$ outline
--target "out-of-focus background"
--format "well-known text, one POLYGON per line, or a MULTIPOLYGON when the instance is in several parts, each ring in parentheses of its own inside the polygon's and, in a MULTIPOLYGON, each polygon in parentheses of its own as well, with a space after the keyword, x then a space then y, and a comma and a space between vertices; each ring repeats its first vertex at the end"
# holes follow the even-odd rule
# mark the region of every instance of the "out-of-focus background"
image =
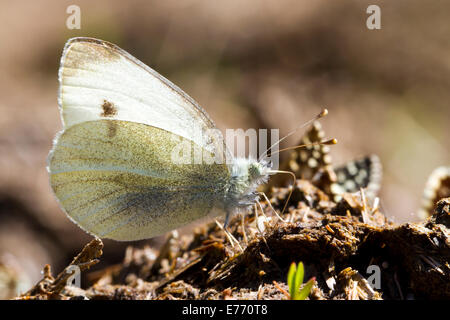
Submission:
MULTIPOLYGON (((46 169, 46 158, 55 134, 61 127, 57 105, 57 72, 62 49, 67 39, 74 36, 92 36, 115 43, 174 82, 201 104, 221 128, 280 128, 282 136, 326 107, 331 114, 321 122, 328 137, 338 138, 339 144, 331 148, 334 164, 341 164, 363 154, 377 153, 385 169, 381 195, 382 211, 395 222, 417 221, 416 214, 427 177, 435 167, 449 163, 450 40, 450 1, 397 0, 393 1, 340 0, 220 1, 187 0, 179 1, 1 1, 0 6, 0 207, 0 299, 12 296, 8 288, 25 290, 40 278, 43 265, 49 262, 58 273, 90 238, 67 218, 58 207, 49 187, 46 169), (366 27, 367 7, 376 3, 381 9, 381 30, 370 30, 366 27), (74 4, 81 8, 81 30, 70 30, 66 27, 67 7, 74 4)), ((104 263, 120 261, 128 244, 106 241, 104 263)), ((301 131, 282 145, 289 146, 297 143, 301 136, 301 131)))

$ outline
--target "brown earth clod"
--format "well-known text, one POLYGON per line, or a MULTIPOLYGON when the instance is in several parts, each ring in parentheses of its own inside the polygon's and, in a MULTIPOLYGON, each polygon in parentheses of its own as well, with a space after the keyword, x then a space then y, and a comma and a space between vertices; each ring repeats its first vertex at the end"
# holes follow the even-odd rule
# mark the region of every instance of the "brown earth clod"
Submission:
MULTIPOLYGON (((450 253, 448 222, 450 198, 444 199, 438 203, 435 214, 423 223, 407 223, 399 226, 391 222, 377 209, 363 204, 359 194, 344 195, 338 203, 331 202, 324 193, 305 180, 299 180, 295 185, 293 194, 283 218, 286 222, 279 221, 267 203, 262 202, 264 213, 268 217, 263 225, 257 223, 254 213, 247 213, 244 218, 244 231, 240 216, 232 217, 228 229, 244 248, 242 252, 228 241, 222 230, 214 223, 205 224, 197 228, 191 235, 181 236, 171 232, 159 253, 149 247, 139 248, 130 247, 122 264, 96 272, 95 282, 85 290, 68 289, 67 280, 70 275, 66 269, 55 278, 51 276, 50 267, 46 266, 43 279, 20 299, 78 298, 93 299, 285 299, 287 271, 291 263, 302 261, 305 266, 305 281, 315 276, 316 282, 308 299, 423 299, 450 299, 450 253)), ((93 239, 71 263, 84 271, 97 262, 101 254, 102 244, 99 239, 93 239)), ((270 200, 274 208, 281 209, 289 193, 287 188, 273 188, 270 200)))

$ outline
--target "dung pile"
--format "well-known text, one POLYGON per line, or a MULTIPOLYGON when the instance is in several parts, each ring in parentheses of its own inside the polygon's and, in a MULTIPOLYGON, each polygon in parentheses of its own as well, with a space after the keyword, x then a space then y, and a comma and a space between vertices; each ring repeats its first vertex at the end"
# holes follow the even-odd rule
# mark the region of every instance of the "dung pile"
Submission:
POLYGON ((54 279, 48 265, 44 270, 44 278, 30 290, 17 299, 288 299, 286 280, 289 264, 301 261, 305 264, 305 279, 317 278, 308 299, 450 299, 450 242, 449 233, 450 211, 450 198, 442 199, 437 205, 434 215, 422 223, 409 223, 398 225, 389 222, 379 210, 368 205, 360 193, 344 195, 336 204, 323 192, 306 180, 298 180, 295 185, 285 213, 280 221, 273 210, 281 211, 291 189, 285 188, 272 188, 270 204, 262 201, 257 213, 252 212, 242 217, 238 215, 232 218, 228 229, 237 241, 229 239, 219 223, 213 222, 197 227, 191 235, 179 236, 177 232, 171 232, 159 252, 149 247, 135 248, 131 246, 127 249, 123 263, 90 273, 83 272, 97 262, 102 253, 103 243, 98 239, 92 240, 62 273, 54 279), (77 266, 92 285, 84 289, 70 285, 73 266, 77 266))

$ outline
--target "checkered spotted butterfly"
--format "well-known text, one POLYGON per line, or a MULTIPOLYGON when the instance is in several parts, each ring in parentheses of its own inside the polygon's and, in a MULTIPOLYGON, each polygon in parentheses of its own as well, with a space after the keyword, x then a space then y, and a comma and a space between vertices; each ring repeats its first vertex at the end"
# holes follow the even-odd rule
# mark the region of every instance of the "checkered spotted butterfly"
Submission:
POLYGON ((325 134, 319 122, 315 121, 298 144, 307 146, 291 153, 289 159, 281 165, 281 170, 287 170, 295 173, 298 178, 307 179, 326 193, 335 201, 339 201, 343 193, 352 193, 360 191, 362 187, 367 198, 373 200, 377 195, 380 188, 382 176, 382 165, 377 155, 370 155, 359 158, 349 162, 341 166, 333 166, 329 146, 322 144, 317 144, 324 139, 325 134))

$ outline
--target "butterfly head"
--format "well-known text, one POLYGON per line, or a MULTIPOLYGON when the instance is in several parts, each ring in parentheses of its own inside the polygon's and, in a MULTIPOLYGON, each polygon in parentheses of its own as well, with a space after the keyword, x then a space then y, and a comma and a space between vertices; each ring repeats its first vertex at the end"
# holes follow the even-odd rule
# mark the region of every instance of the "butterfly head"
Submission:
POLYGON ((258 198, 258 194, 257 190, 258 186, 267 182, 268 180, 271 169, 271 164, 265 160, 259 161, 249 158, 235 158, 231 166, 231 177, 229 185, 228 185, 227 200, 228 207, 232 209, 241 208, 245 209, 253 205, 258 198))

